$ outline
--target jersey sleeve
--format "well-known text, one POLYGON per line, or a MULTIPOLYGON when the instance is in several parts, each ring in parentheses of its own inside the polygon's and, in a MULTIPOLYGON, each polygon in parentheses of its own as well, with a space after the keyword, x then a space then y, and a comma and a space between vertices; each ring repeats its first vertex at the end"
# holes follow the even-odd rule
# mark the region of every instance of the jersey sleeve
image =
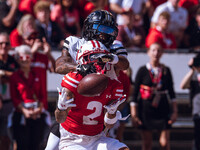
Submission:
POLYGON ((113 44, 112 46, 111 44, 110 51, 111 53, 115 53, 114 54, 123 56, 127 58, 128 53, 127 52, 127 51, 124 47, 122 43, 123 42, 121 42, 117 40, 115 40, 113 44))
POLYGON ((71 38, 71 36, 68 37, 64 40, 63 49, 70 51, 69 50, 71 38))
POLYGON ((66 88, 73 92, 74 93, 76 93, 78 85, 79 84, 81 79, 82 79, 82 76, 80 75, 75 74, 77 73, 71 72, 69 73, 63 77, 62 81, 61 86, 66 88))
POLYGON ((73 36, 70 36, 68 37, 64 40, 63 49, 67 50, 75 63, 76 61, 76 57, 78 49, 80 49, 80 45, 81 47, 84 41, 84 39, 81 39, 77 37, 73 36))

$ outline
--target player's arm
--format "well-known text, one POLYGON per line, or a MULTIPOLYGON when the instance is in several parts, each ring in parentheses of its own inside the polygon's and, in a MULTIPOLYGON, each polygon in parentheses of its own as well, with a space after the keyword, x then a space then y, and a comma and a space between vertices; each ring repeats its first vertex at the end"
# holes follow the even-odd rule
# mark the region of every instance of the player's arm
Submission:
POLYGON ((109 105, 105 105, 104 107, 106 110, 106 112, 104 118, 104 124, 107 129, 109 129, 113 127, 115 123, 119 120, 125 120, 129 117, 128 116, 124 118, 122 118, 121 112, 117 110, 120 104, 121 104, 126 100, 126 96, 123 96, 119 98, 110 104, 109 105))
POLYGON ((62 55, 58 58, 56 60, 56 73, 62 74, 66 74, 70 72, 71 71, 75 71, 76 69, 76 64, 72 62, 72 59, 69 53, 66 49, 63 49, 62 51, 62 55))
POLYGON ((118 55, 118 59, 119 59, 118 63, 115 64, 115 69, 124 70, 128 69, 129 67, 129 62, 127 58, 123 56, 118 55))
POLYGON ((115 69, 120 70, 127 70, 129 67, 129 62, 127 58, 128 52, 127 54, 127 50, 124 47, 120 41, 115 40, 113 45, 111 47, 110 52, 112 53, 111 55, 109 54, 108 58, 109 62, 115 66, 115 69), (109 57, 110 56, 110 59, 109 57))
POLYGON ((57 107, 55 111, 55 116, 56 120, 58 123, 62 123, 66 120, 68 113, 71 108, 72 107, 76 107, 76 104, 73 103, 74 100, 74 96, 72 92, 66 88, 62 88, 62 90, 61 90, 58 88, 57 87, 59 95, 57 107))
MULTIPOLYGON (((104 119, 105 120, 105 118, 108 118, 110 120, 115 120, 116 116, 116 112, 115 114, 112 114, 106 113, 104 119)), ((110 129, 114 127, 115 121, 114 123, 110 123, 105 121, 104 122, 105 127, 108 129, 110 129)))
POLYGON ((101 56, 101 60, 104 62, 108 62, 115 66, 115 69, 118 70, 125 70, 129 68, 129 62, 127 58, 123 56, 114 54, 112 53, 108 54, 103 55, 105 56, 101 56))

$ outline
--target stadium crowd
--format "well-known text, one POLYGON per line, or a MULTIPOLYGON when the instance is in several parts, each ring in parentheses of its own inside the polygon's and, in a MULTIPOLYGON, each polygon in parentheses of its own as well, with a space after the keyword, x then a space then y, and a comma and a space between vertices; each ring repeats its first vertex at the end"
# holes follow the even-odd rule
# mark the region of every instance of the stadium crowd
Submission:
MULTIPOLYGON (((169 141, 169 131, 172 123, 176 122, 177 114, 176 98, 173 87, 173 78, 171 75, 170 69, 159 61, 165 50, 174 51, 178 49, 188 49, 198 53, 200 50, 200 7, 199 0, 0 0, 0 106, 0 150, 41 150, 45 148, 52 123, 50 114, 48 108, 47 83, 47 71, 56 72, 55 59, 50 52, 55 51, 61 51, 66 38, 73 36, 79 37, 83 36, 84 21, 89 14, 97 10, 106 10, 112 13, 115 18, 118 25, 118 35, 115 42, 123 43, 124 47, 130 50, 139 51, 145 48, 150 59, 146 66, 142 66, 137 73, 136 79, 131 79, 131 74, 128 74, 134 67, 124 71, 128 75, 119 81, 128 80, 128 83, 123 83, 127 86, 126 91, 129 96, 128 101, 120 109, 126 116, 130 112, 133 126, 138 127, 142 130, 143 150, 151 150, 152 144, 152 132, 147 132, 157 128, 161 132, 159 141, 163 150, 170 150, 169 141), (172 101, 173 110, 166 106, 169 96, 172 101), (160 104, 160 99, 165 99, 164 104, 160 104), (149 103, 148 98, 153 104, 149 103), (157 109, 159 104, 162 106, 157 109), (151 91, 156 91, 156 94, 151 91), (35 103, 36 100, 40 102, 35 103)), ((196 62, 200 58, 197 56, 189 62, 191 70, 182 81, 181 88, 190 88, 195 103, 193 113, 195 129, 195 133, 194 137, 196 150, 200 150, 200 139, 199 135, 200 123, 200 100, 198 96, 200 92, 199 77, 199 72, 200 63, 196 62)), ((117 135, 112 136, 123 142, 123 133, 125 121, 120 121, 117 130, 117 135)), ((112 135, 112 128, 109 133, 112 135)))

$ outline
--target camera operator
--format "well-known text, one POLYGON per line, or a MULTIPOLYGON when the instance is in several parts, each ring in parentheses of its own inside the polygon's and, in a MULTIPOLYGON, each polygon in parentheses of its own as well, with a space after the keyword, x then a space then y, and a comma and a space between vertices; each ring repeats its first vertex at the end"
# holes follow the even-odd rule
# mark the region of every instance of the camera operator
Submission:
POLYGON ((200 114, 200 54, 196 54, 198 55, 196 56, 189 61, 189 64, 188 64, 191 69, 190 70, 185 76, 182 81, 180 87, 183 89, 189 89, 190 93, 190 97, 192 106, 192 112, 194 124, 194 134, 195 146, 196 150, 200 150, 200 114))

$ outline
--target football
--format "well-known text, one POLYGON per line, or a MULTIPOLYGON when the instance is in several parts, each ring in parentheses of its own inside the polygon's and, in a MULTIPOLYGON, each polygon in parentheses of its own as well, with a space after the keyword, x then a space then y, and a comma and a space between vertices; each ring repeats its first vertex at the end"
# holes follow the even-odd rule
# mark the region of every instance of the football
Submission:
POLYGON ((91 73, 93 74, 89 74, 84 77, 80 82, 77 88, 78 93, 84 96, 90 97, 97 96, 99 94, 100 94, 106 89, 109 79, 108 77, 102 74, 101 74, 91 73))

